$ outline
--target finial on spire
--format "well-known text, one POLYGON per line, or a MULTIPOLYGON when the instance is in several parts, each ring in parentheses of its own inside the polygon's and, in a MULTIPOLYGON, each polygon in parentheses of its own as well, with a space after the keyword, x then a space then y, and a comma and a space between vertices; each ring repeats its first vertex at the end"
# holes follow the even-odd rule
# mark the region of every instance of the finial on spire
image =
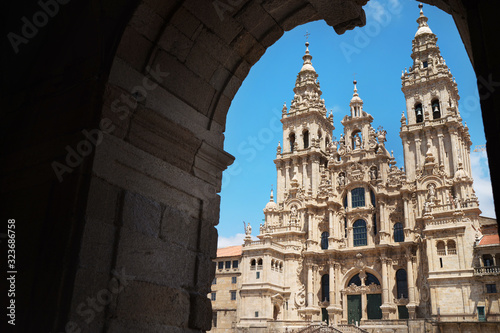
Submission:
POLYGON ((310 35, 310 34, 306 29, 306 34, 304 35, 306 38, 306 44, 308 44, 308 38, 310 35))

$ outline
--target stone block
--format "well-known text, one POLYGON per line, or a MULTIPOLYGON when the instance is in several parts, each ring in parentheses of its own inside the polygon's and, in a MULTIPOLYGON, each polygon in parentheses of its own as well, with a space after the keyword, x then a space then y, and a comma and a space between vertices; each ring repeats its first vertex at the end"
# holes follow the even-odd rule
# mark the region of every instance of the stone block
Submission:
POLYGON ((199 44, 201 43, 196 43, 190 51, 185 63, 188 68, 201 77, 207 81, 209 81, 215 71, 220 65, 214 58, 207 54, 206 50, 199 44))
POLYGON ((195 108, 200 112, 205 115, 208 113, 208 109, 214 95, 215 91, 206 81, 202 80, 185 66, 176 59, 166 53, 159 51, 155 64, 151 67, 156 67, 156 62, 162 68, 162 71, 170 73, 161 84, 161 85, 174 94, 195 108))
POLYGON ((125 90, 112 84, 108 83, 105 90, 103 107, 102 112, 102 119, 106 118, 109 119, 114 127, 110 134, 122 139, 126 136, 132 116, 136 106, 128 104, 133 100, 131 94, 125 90))
POLYGON ((158 33, 162 27, 164 23, 164 19, 156 13, 157 12, 144 3, 141 3, 136 9, 130 21, 129 20, 129 25, 139 33, 144 36, 151 41, 155 41, 158 33))
POLYGON ((179 61, 184 62, 193 46, 194 42, 186 36, 175 27, 169 24, 165 29, 158 42, 159 46, 170 54, 176 57, 179 61))
POLYGON ((91 180, 87 204, 86 215, 87 219, 94 220, 113 225, 116 218, 116 214, 119 196, 121 191, 119 187, 113 185, 94 175, 91 180))
POLYGON ((281 27, 286 31, 288 31, 300 25, 316 20, 320 18, 316 9, 309 4, 308 4, 295 11, 285 18, 280 22, 281 27))
POLYGON ((143 0, 143 2, 153 10, 160 16, 163 18, 167 18, 173 14, 178 8, 181 1, 179 0, 163 1, 165 0, 143 0))
POLYGON ((116 53, 118 57, 122 59, 135 69, 141 71, 148 59, 149 53, 153 46, 152 42, 145 37, 139 33, 133 28, 131 26, 127 26, 122 36, 122 38, 116 53))
POLYGON ((191 132, 168 120, 152 110, 140 107, 137 112, 130 127, 130 131, 128 137, 128 141, 133 145, 185 171, 190 172, 193 164, 196 152, 201 143, 191 132))
POLYGON ((99 220, 87 218, 79 256, 79 266, 83 268, 93 269, 98 272, 103 273, 109 272, 111 268, 113 257, 116 226, 99 220))
POLYGON ((105 321, 105 307, 98 303, 94 309, 91 305, 95 301, 99 291, 108 289, 110 277, 109 271, 105 273, 99 273, 92 269, 79 268, 76 274, 75 279, 71 308, 69 314, 69 321, 74 322, 76 326, 84 332, 92 332, 101 331, 105 321))
POLYGON ((177 11, 172 18, 170 22, 178 29, 190 39, 193 40, 196 38, 196 34, 199 33, 200 29, 202 25, 201 21, 199 20, 184 7, 180 7, 177 11))
POLYGON ((180 289, 165 286, 141 281, 132 281, 118 296, 117 306, 115 316, 118 318, 126 318, 131 321, 139 323, 155 323, 158 325, 168 325, 176 327, 186 327, 188 323, 190 308, 190 297, 188 293, 180 289))
POLYGON ((167 206, 163 213, 163 218, 161 224, 161 238, 165 240, 169 243, 176 243, 185 247, 191 250, 196 251, 198 243, 199 233, 199 225, 200 221, 198 216, 194 217, 189 215, 186 211, 177 209, 175 206, 167 206))
POLYGON ((208 54, 209 54, 220 63, 224 65, 227 68, 231 69, 232 62, 231 58, 238 57, 237 53, 226 43, 213 33, 205 28, 200 33, 200 34, 196 40, 196 43, 200 43, 205 49, 208 54))
POLYGON ((211 328, 212 311, 211 302, 205 295, 197 294, 192 293, 190 298, 191 302, 191 309, 189 319, 189 327, 191 328, 205 330, 210 330, 211 328))
POLYGON ((167 285, 171 287, 188 287, 194 285, 194 280, 196 261, 196 253, 189 251, 180 239, 175 243, 171 243, 158 238, 151 237, 123 228, 120 235, 121 237, 118 251, 117 264, 118 267, 125 267, 128 274, 135 276, 135 280, 146 281, 161 285, 167 285))
POLYGON ((241 10, 235 17, 245 28, 249 32, 258 40, 270 29, 274 26, 277 26, 276 22, 273 19, 267 12, 267 11, 262 8, 260 4, 253 2, 251 2, 241 10))
POLYGON ((147 236, 158 237, 160 230, 160 225, 162 209, 159 203, 154 201, 139 194, 128 191, 124 195, 123 214, 123 226, 136 231, 147 236))
POLYGON ((264 48, 266 48, 272 45, 278 40, 279 40, 284 33, 284 30, 280 27, 282 26, 275 25, 268 30, 259 41, 264 48))
POLYGON ((227 44, 229 44, 243 28, 240 23, 239 23, 231 17, 238 11, 239 6, 233 6, 224 0, 220 0, 224 3, 223 7, 218 6, 218 2, 214 1, 209 1, 187 0, 182 5, 208 28, 221 38, 227 44), (222 11, 218 9, 222 7, 222 11))

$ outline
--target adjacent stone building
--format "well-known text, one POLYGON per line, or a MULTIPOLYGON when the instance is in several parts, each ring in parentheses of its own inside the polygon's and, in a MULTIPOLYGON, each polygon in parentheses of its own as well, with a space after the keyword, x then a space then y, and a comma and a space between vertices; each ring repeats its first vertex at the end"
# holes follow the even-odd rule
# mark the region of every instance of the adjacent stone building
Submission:
POLYGON ((241 273, 239 265, 241 260, 242 246, 230 246, 232 247, 221 248, 217 250, 217 258, 214 262, 216 271, 209 297, 212 302, 212 328, 211 333, 225 333, 234 332, 237 322, 237 305, 239 302, 239 291, 241 284, 241 273))
MULTIPOLYGON (((404 168, 398 168, 394 157, 385 144, 386 130, 372 128, 373 117, 365 110, 355 80, 349 115, 342 118, 343 133, 338 141, 332 138, 333 116, 327 112, 307 43, 302 67, 297 76, 292 103, 282 109, 283 143, 278 145, 276 154, 277 188, 264 209, 265 223, 260 226, 259 241, 252 241, 249 231, 241 251, 241 289, 238 296, 236 332, 289 332, 305 328, 313 321, 325 321, 341 330, 348 324, 360 325, 363 329, 375 332, 382 328, 402 332, 423 332, 428 329, 451 331, 481 330, 495 332, 500 329, 499 295, 496 291, 500 288, 499 269, 500 243, 494 227, 495 220, 480 217, 479 202, 474 192, 470 160, 470 135, 459 113, 457 85, 439 50, 437 40, 427 23, 427 18, 420 9, 418 29, 413 40, 412 66, 401 74, 402 88, 406 101, 406 112, 401 115, 401 137, 404 150, 404 168)), ((217 282, 228 273, 226 268, 217 268, 217 282)), ((221 318, 219 302, 215 300, 213 304, 217 319, 221 318)), ((226 259, 220 255, 217 260, 222 267, 226 259)), ((220 289, 214 285, 213 291, 218 295, 220 289)))

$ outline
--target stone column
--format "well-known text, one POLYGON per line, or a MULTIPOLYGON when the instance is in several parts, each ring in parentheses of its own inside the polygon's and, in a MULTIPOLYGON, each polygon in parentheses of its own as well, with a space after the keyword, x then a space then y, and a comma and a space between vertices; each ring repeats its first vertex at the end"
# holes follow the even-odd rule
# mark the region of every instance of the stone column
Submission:
POLYGON ((415 301, 415 287, 413 271, 413 262, 414 258, 412 254, 408 252, 407 257, 407 273, 408 291, 409 303, 407 306, 409 314, 410 319, 415 319, 415 314, 417 305, 415 301))
POLYGON ((452 168, 450 171, 450 175, 453 177, 457 169, 457 164, 458 166, 457 159, 457 131, 455 125, 450 125, 452 126, 449 130, 450 138, 451 142, 452 162, 452 168))
POLYGON ((332 237, 336 237, 334 229, 333 209, 329 208, 328 210, 329 214, 329 236, 332 237))
POLYGON ((409 148, 411 141, 407 140, 403 140, 403 145, 404 161, 404 165, 406 173, 409 178, 410 181, 414 180, 414 172, 409 169, 413 169, 413 165, 410 160, 410 153, 409 148))
POLYGON ((497 266, 496 257, 496 255, 495 254, 491 254, 493 261, 493 266, 497 266))
POLYGON ((404 206, 404 216, 405 228, 412 229, 413 229, 413 225, 410 225, 409 217, 408 206, 408 200, 410 200, 406 197, 403 198, 404 206))
POLYGON ((289 190, 290 188, 290 165, 291 161, 289 160, 285 162, 285 189, 289 190))
POLYGON ((418 168, 422 167, 421 160, 421 140, 418 136, 418 134, 415 134, 416 138, 415 137, 416 149, 416 153, 415 151, 416 159, 416 166, 415 170, 420 169, 418 168))
POLYGON ((292 163, 293 170, 293 174, 292 178, 296 177, 297 181, 300 181, 298 177, 298 173, 299 169, 298 170, 299 165, 298 164, 299 158, 296 156, 294 156, 291 161, 292 163))
POLYGON ((312 157, 312 166, 311 175, 312 187, 313 195, 316 195, 318 189, 318 185, 319 175, 320 174, 319 169, 319 157, 315 155, 313 156, 312 157))
POLYGON ((279 203, 283 202, 283 193, 285 185, 284 182, 283 166, 282 162, 278 161, 276 164, 277 176, 277 181, 276 198, 276 202, 279 203))
POLYGON ((379 232, 380 236, 380 243, 383 244, 387 244, 387 239, 386 235, 388 234, 387 226, 387 222, 385 216, 385 203, 381 200, 379 198, 379 204, 378 202, 380 213, 379 211, 380 224, 380 228, 379 232))
POLYGON ((307 306, 308 308, 312 307, 313 303, 313 280, 312 282, 313 276, 312 270, 313 266, 312 263, 308 262, 307 264, 306 262, 307 268, 307 306))
POLYGON ((381 307, 383 319, 389 319, 390 305, 389 293, 387 265, 388 265, 390 259, 388 259, 385 255, 381 257, 382 269, 382 305, 381 307))
POLYGON ((308 185, 307 168, 307 157, 303 157, 301 163, 302 161, 302 182, 303 188, 307 191, 309 184, 308 185))
POLYGON ((314 215, 309 213, 305 212, 305 216, 307 216, 307 230, 308 234, 307 235, 307 239, 308 241, 312 240, 312 233, 313 225, 312 227, 313 222, 312 220, 314 215))
POLYGON ((439 155, 439 159, 438 159, 440 166, 441 164, 445 165, 446 164, 445 161, 444 144, 443 142, 444 134, 442 133, 442 129, 439 129, 438 136, 438 143, 439 155))
POLYGON ((330 304, 334 304, 338 303, 336 301, 335 282, 335 278, 334 263, 333 261, 329 261, 329 290, 330 304))

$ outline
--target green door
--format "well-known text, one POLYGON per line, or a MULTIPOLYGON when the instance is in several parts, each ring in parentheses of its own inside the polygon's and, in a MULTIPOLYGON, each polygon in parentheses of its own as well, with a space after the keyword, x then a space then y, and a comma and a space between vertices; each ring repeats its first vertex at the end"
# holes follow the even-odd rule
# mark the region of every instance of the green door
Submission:
POLYGON ((408 309, 407 307, 403 305, 399 305, 398 308, 398 313, 399 319, 409 319, 409 314, 408 309))
POLYGON ((348 323, 351 324, 355 324, 360 322, 361 318, 361 295, 348 295, 347 297, 348 309, 348 323))
POLYGON ((326 308, 323 308, 321 309, 322 313, 322 321, 327 323, 328 326, 329 324, 329 317, 328 312, 326 308))
POLYGON ((382 303, 381 298, 381 294, 367 294, 367 313, 368 319, 382 319, 382 312, 380 308, 380 307, 382 303))

